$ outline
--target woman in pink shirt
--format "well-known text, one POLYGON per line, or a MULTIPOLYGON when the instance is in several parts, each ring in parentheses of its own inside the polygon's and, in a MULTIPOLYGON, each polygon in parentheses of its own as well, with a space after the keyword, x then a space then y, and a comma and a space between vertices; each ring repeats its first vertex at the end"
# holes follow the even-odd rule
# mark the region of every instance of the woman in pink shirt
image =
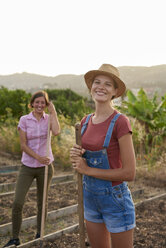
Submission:
POLYGON ((88 71, 84 76, 86 84, 95 103, 95 112, 83 118, 81 122, 82 146, 74 145, 70 153, 72 163, 75 170, 84 175, 83 180, 84 206, 84 215, 90 244, 92 248, 133 248, 133 232, 135 225, 135 210, 130 191, 128 188, 126 181, 130 181, 134 180, 135 174, 135 156, 132 139, 132 130, 128 118, 114 109, 111 103, 112 99, 122 96, 126 88, 124 83, 120 78, 117 68, 108 64, 104 64, 97 70, 88 71))
MULTIPOLYGON (((56 136, 60 133, 60 127, 56 111, 53 103, 49 102, 48 94, 44 91, 40 91, 33 94, 30 101, 30 106, 34 110, 28 114, 21 117, 19 122, 18 127, 20 138, 20 142, 21 148, 23 152, 21 161, 22 165, 20 169, 17 182, 16 187, 15 197, 12 210, 12 232, 13 236, 11 240, 3 247, 7 247, 11 245, 16 245, 16 246, 20 244, 19 235, 20 230, 22 221, 22 210, 24 203, 25 197, 34 179, 36 179, 37 191, 37 206, 38 210, 37 215, 37 229, 36 238, 40 237, 41 220, 42 206, 45 166, 48 166, 48 179, 47 192, 54 171, 52 163, 54 159, 52 154, 51 141, 49 145, 49 156, 46 156, 46 151, 48 124, 48 120, 50 115, 50 130, 52 134, 56 136), (49 115, 44 112, 46 107, 48 108, 49 115)), ((47 203, 46 206, 47 209, 47 203)))

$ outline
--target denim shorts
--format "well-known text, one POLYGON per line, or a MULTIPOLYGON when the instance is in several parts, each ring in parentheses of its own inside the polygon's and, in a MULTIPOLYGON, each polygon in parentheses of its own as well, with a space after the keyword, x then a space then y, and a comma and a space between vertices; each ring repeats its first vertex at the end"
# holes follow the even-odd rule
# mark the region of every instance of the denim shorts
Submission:
POLYGON ((135 228, 135 209, 130 191, 128 187, 126 182, 124 182, 116 186, 111 186, 101 190, 100 189, 96 190, 89 188, 84 183, 84 216, 86 220, 91 222, 98 223, 105 223, 107 230, 111 233, 118 233, 126 231, 135 228))

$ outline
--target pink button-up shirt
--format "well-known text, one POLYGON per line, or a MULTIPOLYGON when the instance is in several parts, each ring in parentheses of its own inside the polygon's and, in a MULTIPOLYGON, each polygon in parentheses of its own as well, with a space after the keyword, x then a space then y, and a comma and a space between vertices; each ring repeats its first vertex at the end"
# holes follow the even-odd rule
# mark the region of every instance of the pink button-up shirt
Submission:
MULTIPOLYGON (((28 147, 32 149, 35 153, 41 156, 46 156, 46 146, 47 140, 48 120, 48 114, 44 113, 42 118, 41 118, 39 122, 34 116, 32 112, 30 114, 22 116, 20 119, 18 126, 18 130, 20 127, 22 131, 26 132, 27 139, 27 143, 28 147)), ((29 155, 27 153, 23 152, 21 162, 26 166, 34 168, 46 166, 44 164, 38 163, 40 162, 29 155)), ((54 160, 51 147, 51 144, 49 144, 49 152, 50 164, 54 160)))

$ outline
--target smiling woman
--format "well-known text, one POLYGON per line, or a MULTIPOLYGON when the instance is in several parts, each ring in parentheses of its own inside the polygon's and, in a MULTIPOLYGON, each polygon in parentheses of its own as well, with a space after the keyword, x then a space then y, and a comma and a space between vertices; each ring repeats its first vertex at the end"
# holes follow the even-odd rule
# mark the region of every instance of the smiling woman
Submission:
POLYGON ((81 129, 82 137, 81 141, 82 147, 75 144, 70 153, 71 159, 74 169, 84 175, 83 185, 84 199, 84 213, 89 240, 92 248, 108 248, 112 247, 125 248, 133 248, 133 230, 135 226, 135 212, 133 203, 129 189, 126 182, 134 180, 135 174, 135 156, 132 139, 132 130, 128 118, 120 113, 112 107, 111 100, 123 95, 126 88, 124 82, 120 79, 118 70, 113 66, 108 64, 104 64, 97 70, 93 70, 88 72, 84 75, 85 81, 89 89, 95 104, 95 112, 84 117, 81 122, 82 130, 81 129))
MULTIPOLYGON (((34 94, 31 98, 29 106, 33 108, 33 111, 28 114, 21 117, 19 122, 18 127, 20 138, 20 142, 21 148, 23 152, 21 161, 22 165, 20 169, 16 186, 15 197, 13 204, 12 213, 12 230, 13 238, 3 247, 7 247, 11 245, 16 245, 16 246, 20 244, 19 236, 22 220, 22 211, 24 203, 25 197, 34 179, 36 179, 37 185, 37 204, 38 208, 37 219, 37 229, 36 238, 40 238, 41 222, 42 211, 43 195, 44 180, 45 170, 45 166, 48 166, 48 178, 46 187, 48 192, 49 185, 54 171, 52 163, 54 159, 53 156, 51 146, 51 142, 46 142, 50 140, 49 133, 49 119, 50 121, 50 129, 54 135, 58 135, 60 131, 60 127, 55 108, 53 104, 49 100, 47 93, 43 91, 39 91, 34 94), (46 106, 48 109, 49 115, 44 112, 46 106), (48 150, 47 148, 47 144, 49 144, 48 150)), ((46 210, 47 208, 47 195, 46 197, 46 210)))

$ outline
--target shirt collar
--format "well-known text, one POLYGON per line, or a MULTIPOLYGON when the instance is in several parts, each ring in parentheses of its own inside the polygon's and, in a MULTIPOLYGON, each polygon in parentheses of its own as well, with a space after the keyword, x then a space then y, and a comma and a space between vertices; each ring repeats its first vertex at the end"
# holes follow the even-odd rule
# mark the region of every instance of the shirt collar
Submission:
MULTIPOLYGON (((27 118, 30 119, 36 120, 36 119, 31 111, 30 113, 29 113, 27 118)), ((46 119, 44 118, 46 118, 46 113, 44 111, 43 114, 42 118, 46 119)))

